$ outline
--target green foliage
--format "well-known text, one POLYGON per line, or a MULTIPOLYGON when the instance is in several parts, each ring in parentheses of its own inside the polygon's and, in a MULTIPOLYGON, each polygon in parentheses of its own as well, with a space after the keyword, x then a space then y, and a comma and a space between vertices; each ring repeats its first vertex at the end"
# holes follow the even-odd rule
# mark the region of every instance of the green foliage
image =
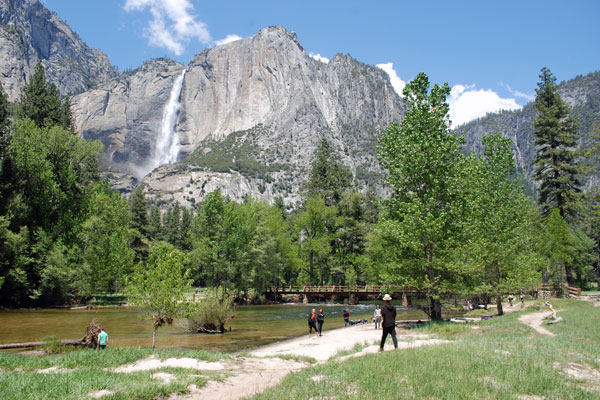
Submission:
POLYGON ((25 85, 20 101, 20 106, 18 110, 18 117, 21 119, 31 119, 39 128, 57 125, 68 130, 73 130, 73 120, 70 108, 70 99, 67 98, 61 101, 60 95, 54 83, 48 84, 46 80, 45 70, 40 60, 29 82, 25 85))
POLYGON ((267 134, 268 130, 261 123, 253 128, 248 130, 230 133, 222 140, 209 140, 205 141, 202 147, 198 148, 189 156, 185 160, 186 163, 208 169, 215 172, 227 173, 232 171, 236 171, 245 176, 258 178, 270 183, 272 179, 270 174, 286 168, 284 165, 267 163, 266 160, 258 160, 253 156, 260 153, 257 138, 262 135, 267 134))
POLYGON ((153 324, 153 349, 155 346, 156 330, 165 323, 172 323, 173 319, 186 313, 186 293, 192 283, 187 277, 187 272, 184 267, 186 263, 185 255, 168 243, 158 242, 151 247, 147 262, 137 264, 127 284, 126 292, 132 305, 140 307, 145 315, 152 318, 153 324))
POLYGON ((88 206, 87 219, 82 223, 81 242, 83 246, 83 268, 89 272, 89 288, 91 292, 118 292, 123 289, 125 280, 133 268, 134 252, 128 247, 129 231, 129 212, 127 203, 117 191, 111 191, 107 186, 99 184, 92 188, 91 197, 88 206))
POLYGON ((451 90, 448 85, 430 87, 429 78, 423 73, 419 73, 415 79, 407 84, 403 92, 407 109, 401 127, 396 123, 390 124, 381 139, 378 151, 381 164, 390 172, 386 182, 393 188, 392 197, 387 205, 385 214, 375 229, 375 246, 383 251, 377 256, 384 264, 378 263, 380 277, 390 279, 387 283, 400 283, 416 285, 425 289, 430 299, 430 316, 434 319, 441 319, 440 294, 454 289, 460 271, 453 270, 452 254, 460 242, 462 230, 460 224, 462 220, 465 198, 461 185, 464 160, 461 150, 462 138, 452 134, 449 127, 447 96, 451 90))
POLYGON ((533 163, 535 170, 534 179, 540 182, 539 201, 542 206, 543 215, 548 216, 554 208, 558 209, 563 218, 573 218, 576 214, 576 204, 579 197, 581 183, 577 175, 582 171, 577 162, 578 155, 576 151, 578 122, 572 117, 570 108, 561 98, 555 83, 556 79, 548 68, 542 68, 536 96, 535 104, 538 114, 533 124, 535 137, 536 153, 533 163))
POLYGON ((185 318, 187 322, 187 329, 193 332, 201 332, 205 330, 224 332, 227 320, 231 318, 233 310, 233 297, 221 297, 214 291, 208 291, 200 300, 189 305, 185 318))
POLYGON ((327 206, 335 206, 341 199, 343 192, 350 187, 351 179, 352 175, 349 169, 336 161, 336 157, 330 144, 324 137, 315 152, 315 157, 312 163, 310 175, 307 184, 307 197, 319 197, 323 198, 327 206))
POLYGON ((497 298, 498 312, 502 314, 501 295, 507 292, 516 292, 527 287, 535 286, 539 281, 538 271, 542 262, 538 244, 535 238, 539 230, 538 213, 517 183, 511 179, 514 171, 514 163, 510 140, 498 133, 483 137, 484 152, 479 160, 472 159, 465 183, 469 203, 466 223, 467 239, 464 243, 463 253, 467 269, 466 290, 471 293, 488 294, 497 298))
POLYGON ((305 211, 299 215, 296 221, 296 228, 299 233, 300 239, 300 251, 305 261, 306 269, 303 269, 300 276, 300 281, 307 284, 318 284, 322 285, 327 283, 329 275, 329 266, 328 261, 331 251, 331 247, 330 243, 332 238, 328 227, 335 223, 336 213, 335 207, 327 206, 323 198, 319 197, 309 197, 304 204, 305 211))
POLYGON ((546 221, 545 233, 544 250, 547 260, 547 264, 544 269, 544 281, 563 286, 566 282, 566 268, 573 260, 575 250, 574 245, 574 238, 571 233, 570 227, 561 215, 559 209, 553 209, 546 221))

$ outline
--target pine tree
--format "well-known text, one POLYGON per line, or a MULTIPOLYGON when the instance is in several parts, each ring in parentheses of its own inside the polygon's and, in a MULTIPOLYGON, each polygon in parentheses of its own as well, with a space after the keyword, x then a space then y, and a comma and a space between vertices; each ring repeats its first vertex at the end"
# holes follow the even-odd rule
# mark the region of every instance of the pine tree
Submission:
POLYGON ((312 168, 307 186, 308 192, 308 198, 313 197, 319 197, 323 198, 327 206, 334 206, 338 204, 342 196, 343 192, 349 188, 351 183, 351 173, 348 168, 342 164, 337 162, 335 156, 333 149, 330 144, 326 139, 322 139, 320 146, 315 150, 315 158, 312 163, 312 168))
POLYGON ((541 183, 539 193, 539 202, 544 216, 548 216, 554 208, 558 209, 561 216, 568 220, 573 218, 576 214, 576 201, 579 196, 581 183, 577 176, 581 172, 578 164, 576 151, 578 122, 571 114, 570 108, 561 98, 555 83, 556 79, 548 68, 542 68, 536 94, 535 104, 538 114, 534 124, 535 143, 537 150, 533 163, 535 167, 534 179, 541 183))
POLYGON ((63 101, 61 101, 60 93, 53 83, 48 84, 46 79, 45 70, 41 62, 38 63, 30 80, 25 86, 21 95, 18 113, 18 118, 28 118, 34 121, 38 127, 42 127, 58 125, 68 130, 73 130, 73 120, 70 108, 70 100, 68 97, 63 101))
POLYGON ((138 230, 139 233, 145 237, 149 236, 148 235, 148 213, 147 208, 148 208, 143 187, 140 185, 138 185, 135 190, 132 194, 130 199, 129 204, 131 219, 131 227, 138 230))

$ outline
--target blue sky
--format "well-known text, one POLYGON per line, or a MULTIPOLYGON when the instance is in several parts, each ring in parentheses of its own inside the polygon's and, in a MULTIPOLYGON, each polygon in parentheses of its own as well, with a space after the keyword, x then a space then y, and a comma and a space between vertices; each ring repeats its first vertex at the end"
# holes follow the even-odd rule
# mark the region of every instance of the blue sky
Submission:
POLYGON ((359 61, 374 65, 380 65, 390 73, 398 89, 422 70, 436 83, 448 82, 454 88, 450 101, 453 121, 463 122, 489 111, 518 108, 533 98, 540 68, 548 66, 560 82, 600 69, 600 1, 590 0, 555 1, 551 0, 490 1, 480 0, 401 1, 305 0, 298 1, 272 0, 230 0, 226 2, 195 0, 42 0, 44 4, 69 24, 90 47, 98 48, 107 53, 112 63, 122 69, 136 68, 149 58, 166 56, 187 64, 198 51, 214 46, 227 37, 247 38, 266 26, 281 25, 296 32, 300 42, 308 53, 330 59, 337 53, 348 53, 359 61))

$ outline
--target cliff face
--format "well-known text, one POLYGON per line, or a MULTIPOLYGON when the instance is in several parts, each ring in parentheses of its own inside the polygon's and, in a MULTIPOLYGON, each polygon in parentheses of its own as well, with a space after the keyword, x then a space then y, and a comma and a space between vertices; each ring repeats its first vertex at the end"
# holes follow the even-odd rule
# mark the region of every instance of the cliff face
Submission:
MULTIPOLYGON (((517 166, 525 175, 530 182, 533 174, 533 168, 531 163, 535 155, 535 142, 532 125, 537 115, 534 104, 529 103, 520 110, 489 114, 484 117, 457 128, 457 132, 464 132, 468 149, 473 149, 477 152, 482 152, 481 141, 482 136, 498 131, 511 139, 517 166)), ((572 109, 574 115, 579 118, 580 125, 578 149, 583 151, 589 148, 591 144, 591 135, 594 129, 599 129, 600 119, 600 72, 595 72, 558 84, 559 90, 562 98, 572 109)), ((600 182, 600 164, 597 160, 591 163, 596 172, 585 178, 584 182, 587 187, 600 182)))
MULTIPOLYGON (((329 139, 339 156, 339 160, 351 169, 356 179, 363 184, 378 182, 382 172, 376 161, 377 136, 390 122, 401 120, 404 105, 391 86, 387 74, 380 69, 357 62, 348 55, 338 55, 327 65, 306 55, 295 34, 280 27, 269 27, 258 32, 255 36, 203 51, 196 56, 187 67, 180 95, 180 109, 174 130, 180 142, 179 165, 159 168, 143 180, 152 193, 166 201, 177 200, 189 206, 190 202, 199 201, 210 188, 220 188, 234 199, 249 195, 269 201, 280 194, 291 202, 296 201, 302 183, 306 178, 314 151, 323 137, 329 139)), ((175 78, 181 74, 182 65, 166 60, 155 60, 135 71, 104 84, 97 89, 80 94, 73 99, 73 108, 79 133, 88 138, 98 138, 105 143, 112 166, 123 172, 136 174, 152 162, 154 145, 165 105, 175 78)))
POLYGON ((150 170, 155 151, 155 145, 161 126, 164 106, 167 102, 176 77, 180 75, 184 68, 182 64, 166 59, 155 59, 147 62, 136 70, 123 74, 116 78, 103 84, 97 89, 90 90, 72 98, 72 110, 77 131, 86 139, 103 141, 111 167, 138 177, 145 175, 150 170))
POLYGON ((56 84, 62 94, 78 93, 93 87, 100 82, 114 77, 118 75, 105 54, 99 50, 91 49, 56 15, 52 13, 37 0, 0 0, 0 55, 0 81, 10 101, 16 101, 25 83, 33 72, 38 60, 41 60, 46 69, 48 80, 56 84))

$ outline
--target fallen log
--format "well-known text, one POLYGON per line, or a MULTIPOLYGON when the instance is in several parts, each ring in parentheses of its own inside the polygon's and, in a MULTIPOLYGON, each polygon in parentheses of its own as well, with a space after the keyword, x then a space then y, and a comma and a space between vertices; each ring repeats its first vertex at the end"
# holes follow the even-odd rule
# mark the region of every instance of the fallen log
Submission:
MULTIPOLYGON (((0 344, 0 350, 9 349, 14 349, 41 346, 48 344, 53 342, 45 341, 40 342, 34 342, 18 343, 4 344, 0 344)), ((66 345, 79 345, 83 346, 85 344, 83 339, 77 339, 75 340, 64 340, 60 341, 61 344, 66 345)))
POLYGON ((557 312, 549 302, 545 302, 544 304, 549 307, 552 313, 552 316, 553 320, 547 322, 548 325, 553 324, 559 323, 563 321, 563 318, 557 316, 557 312))

